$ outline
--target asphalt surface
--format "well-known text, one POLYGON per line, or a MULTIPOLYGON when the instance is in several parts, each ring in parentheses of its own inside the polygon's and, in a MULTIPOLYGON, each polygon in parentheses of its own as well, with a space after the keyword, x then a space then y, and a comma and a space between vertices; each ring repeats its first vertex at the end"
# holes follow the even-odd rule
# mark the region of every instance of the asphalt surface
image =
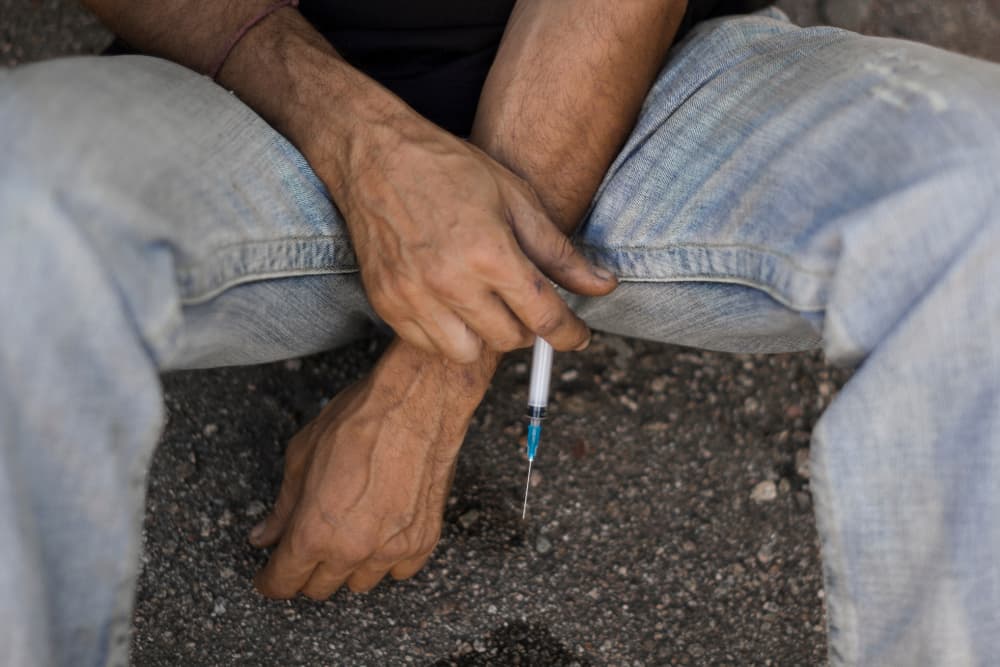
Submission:
MULTIPOLYGON (((319 356, 264 366, 173 374, 163 378, 169 419, 150 474, 143 566, 134 620, 134 665, 812 665, 826 662, 821 573, 805 460, 810 429, 848 374, 827 367, 818 355, 724 355, 599 335, 588 352, 557 357, 552 416, 537 461, 529 522, 519 520, 525 462, 521 450, 528 356, 522 352, 506 360, 470 431, 449 501, 443 538, 432 562, 413 581, 383 584, 366 596, 340 593, 327 603, 265 601, 253 592, 249 581, 266 556, 248 545, 244 535, 271 503, 278 487, 284 444, 329 398, 369 369, 385 341, 367 341, 319 356)), ((779 3, 801 23, 831 22, 868 33, 917 39, 1000 61, 1000 0, 972 0, 968 2, 811 0, 779 3)), ((58 55, 97 52, 109 37, 92 19, 65 0, 0 0, 0 65, 13 65, 58 55)))

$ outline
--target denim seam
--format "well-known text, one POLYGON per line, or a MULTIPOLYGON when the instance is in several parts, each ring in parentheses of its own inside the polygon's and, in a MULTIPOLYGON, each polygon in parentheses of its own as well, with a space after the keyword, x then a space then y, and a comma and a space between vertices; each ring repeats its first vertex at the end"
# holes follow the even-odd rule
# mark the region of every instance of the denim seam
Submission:
POLYGON ((614 258, 612 270, 617 269, 618 279, 625 282, 702 282, 736 284, 760 290, 782 305, 798 312, 821 312, 825 310, 831 272, 813 271, 800 267, 780 254, 752 247, 735 244, 714 247, 697 245, 685 246, 680 245, 653 250, 645 249, 600 248, 582 244, 581 249, 590 257, 614 258), (751 251, 742 256, 743 262, 754 271, 734 269, 726 258, 717 256, 712 251, 731 250, 751 251), (771 274, 774 280, 768 282, 751 276, 763 273, 771 274), (702 258, 696 255, 696 251, 709 251, 702 258), (646 270, 644 275, 638 275, 637 271, 646 270), (793 295, 795 291, 801 294, 797 297, 793 295), (706 270, 706 265, 711 266, 711 270, 706 270))
POLYGON ((315 275, 356 273, 358 269, 349 242, 340 236, 316 237, 298 237, 227 244, 217 248, 211 253, 176 269, 177 280, 181 303, 187 306, 203 303, 212 299, 228 289, 239 285, 268 279, 315 275))
POLYGON ((649 253, 693 250, 725 250, 729 249, 746 250, 775 258, 790 266, 798 272, 810 274, 811 276, 827 278, 832 277, 833 270, 809 269, 794 261, 790 254, 778 252, 769 248, 752 244, 734 243, 707 243, 673 244, 661 247, 612 245, 606 246, 599 246, 583 243, 581 247, 593 252, 649 253))

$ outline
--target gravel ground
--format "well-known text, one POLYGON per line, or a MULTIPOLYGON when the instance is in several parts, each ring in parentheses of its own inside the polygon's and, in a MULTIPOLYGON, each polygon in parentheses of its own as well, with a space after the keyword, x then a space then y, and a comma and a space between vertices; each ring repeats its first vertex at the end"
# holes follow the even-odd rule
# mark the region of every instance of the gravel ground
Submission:
MULTIPOLYGON (((169 421, 150 476, 142 576, 136 606, 133 662, 137 665, 738 665, 813 665, 825 661, 821 575, 805 460, 811 427, 847 375, 826 366, 819 355, 723 355, 598 335, 588 352, 557 357, 554 410, 537 464, 529 522, 519 519, 525 461, 521 449, 528 356, 524 353, 510 356, 476 417, 461 457, 440 546, 428 567, 411 582, 383 584, 366 596, 339 593, 330 602, 267 602, 252 592, 249 579, 265 559, 244 538, 276 494, 284 443, 329 397, 369 369, 385 341, 364 342, 324 355, 258 367, 172 374, 164 378, 169 421)), ((779 4, 801 23, 829 22, 865 32, 916 39, 1000 61, 1000 0, 937 3, 930 0, 790 0, 779 4)), ((92 19, 65 0, 0 0, 0 64, 8 66, 63 54, 97 52, 109 37, 92 19)))

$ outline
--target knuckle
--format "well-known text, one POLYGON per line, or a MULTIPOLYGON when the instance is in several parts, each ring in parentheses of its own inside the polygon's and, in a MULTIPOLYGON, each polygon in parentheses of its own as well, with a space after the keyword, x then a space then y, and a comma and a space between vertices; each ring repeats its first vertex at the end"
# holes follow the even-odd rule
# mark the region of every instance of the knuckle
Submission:
POLYGON ((299 557, 314 557, 322 552, 326 545, 317 535, 316 531, 296 529, 291 532, 289 539, 289 548, 292 553, 299 557))
POLYGON ((376 553, 374 558, 380 562, 388 565, 403 560, 411 555, 412 550, 410 545, 407 541, 399 540, 394 540, 385 545, 376 553))
POLYGON ((461 283, 458 272, 451 265, 443 265, 429 270, 425 279, 427 287, 437 293, 447 295, 451 295, 461 283))
POLYGON ((553 259, 559 265, 564 267, 569 264, 576 256, 576 250, 569 238, 557 231, 556 238, 553 250, 553 259))
POLYGON ((513 332, 498 338, 494 339, 492 346, 495 351, 502 352, 508 352, 525 347, 531 344, 531 340, 530 336, 519 332, 513 332))
POLYGON ((492 245, 482 242, 480 242, 466 249, 465 254, 465 258, 469 265, 479 272, 487 274, 491 274, 497 270, 500 259, 507 251, 506 244, 498 244, 492 245))
POLYGON ((565 321, 565 316, 560 310, 549 309, 540 314, 535 320, 533 329, 536 334, 544 338, 554 333, 562 327, 565 321))
POLYGON ((355 564, 363 562, 370 558, 376 551, 375 540, 367 534, 361 533, 339 539, 333 549, 338 560, 343 562, 355 564))

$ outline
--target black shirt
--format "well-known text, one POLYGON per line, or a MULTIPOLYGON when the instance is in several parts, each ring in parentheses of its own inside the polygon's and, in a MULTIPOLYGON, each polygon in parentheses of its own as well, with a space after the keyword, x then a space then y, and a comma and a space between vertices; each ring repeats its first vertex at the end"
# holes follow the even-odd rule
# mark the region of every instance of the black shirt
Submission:
MULTIPOLYGON (((456 134, 467 135, 470 130, 480 92, 516 0, 301 0, 300 11, 338 50, 348 61, 393 91, 424 116, 456 134)), ((682 32, 696 21, 708 16, 722 0, 690 0, 682 32)))

